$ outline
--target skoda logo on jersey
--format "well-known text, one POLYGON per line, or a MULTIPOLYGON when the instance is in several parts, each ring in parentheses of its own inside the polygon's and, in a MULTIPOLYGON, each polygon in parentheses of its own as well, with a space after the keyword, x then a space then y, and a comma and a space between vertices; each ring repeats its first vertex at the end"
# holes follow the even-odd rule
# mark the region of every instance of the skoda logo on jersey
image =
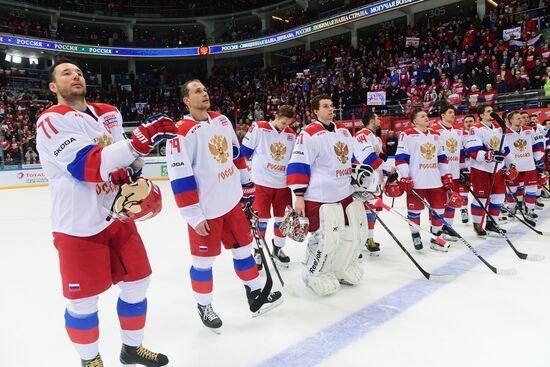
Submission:
POLYGON ((500 138, 496 136, 492 136, 489 140, 488 144, 491 149, 497 151, 495 150, 499 150, 500 144, 500 138))
POLYGON ((420 151, 423 157, 427 160, 432 160, 435 156, 436 151, 436 147, 432 144, 428 142, 420 146, 420 151))
POLYGON ((446 146, 450 153, 454 153, 457 151, 458 143, 456 139, 452 138, 451 138, 446 141, 446 146))
POLYGON ((521 152, 522 151, 526 150, 527 145, 527 141, 524 139, 519 139, 515 141, 514 144, 513 144, 516 149, 521 152))
POLYGON ((349 150, 348 145, 342 142, 337 142, 334 146, 334 151, 338 159, 342 164, 346 164, 349 158, 348 156, 349 154, 349 150))
POLYGON ((277 160, 277 162, 281 160, 285 157, 286 153, 286 146, 280 142, 276 142, 276 143, 271 144, 270 149, 271 155, 276 162, 277 160))
POLYGON ((67 146, 73 142, 77 141, 76 140, 74 137, 72 137, 69 139, 64 141, 54 152, 54 156, 58 156, 59 153, 67 147, 67 146))
POLYGON ((228 160, 229 156, 228 149, 228 144, 227 140, 224 136, 214 135, 210 140, 208 146, 210 152, 215 160, 221 164, 225 164, 228 160))

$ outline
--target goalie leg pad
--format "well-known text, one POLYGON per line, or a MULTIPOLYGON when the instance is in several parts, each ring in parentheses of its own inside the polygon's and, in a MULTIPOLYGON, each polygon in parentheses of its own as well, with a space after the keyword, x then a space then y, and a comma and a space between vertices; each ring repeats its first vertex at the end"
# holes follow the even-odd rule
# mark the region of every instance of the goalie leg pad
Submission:
POLYGON ((313 290, 318 296, 326 296, 332 294, 336 292, 340 289, 340 284, 337 278, 334 273, 327 272, 314 275, 309 274, 306 267, 304 270, 304 280, 307 286, 313 290))
POLYGON ((364 244, 368 237, 368 225, 365 214, 365 210, 363 204, 360 200, 354 200, 346 209, 346 214, 348 219, 349 225, 345 227, 339 249, 335 253, 331 263, 333 272, 342 283, 354 285, 359 283, 362 279, 363 271, 358 264, 358 259, 364 244))

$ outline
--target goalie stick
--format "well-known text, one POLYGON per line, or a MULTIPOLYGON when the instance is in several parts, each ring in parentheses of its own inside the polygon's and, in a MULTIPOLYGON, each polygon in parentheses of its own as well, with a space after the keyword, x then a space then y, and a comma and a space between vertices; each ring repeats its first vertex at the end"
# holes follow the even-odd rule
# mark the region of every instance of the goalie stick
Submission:
POLYGON ((380 218, 376 212, 376 210, 372 208, 370 204, 365 200, 364 202, 367 207, 376 218, 383 227, 407 256, 411 261, 423 275, 426 279, 441 282, 448 282, 455 279, 457 277, 454 275, 438 275, 432 274, 423 269, 398 239, 394 234, 380 218))
POLYGON ((458 238, 460 242, 467 246, 473 254, 489 268, 493 273, 501 275, 515 275, 517 271, 513 268, 498 269, 489 263, 480 255, 478 253, 472 245, 467 241, 451 226, 448 223, 444 218, 444 217, 440 215, 413 189, 411 193, 417 197, 424 205, 429 210, 433 217, 439 219, 450 232, 454 236, 458 238))

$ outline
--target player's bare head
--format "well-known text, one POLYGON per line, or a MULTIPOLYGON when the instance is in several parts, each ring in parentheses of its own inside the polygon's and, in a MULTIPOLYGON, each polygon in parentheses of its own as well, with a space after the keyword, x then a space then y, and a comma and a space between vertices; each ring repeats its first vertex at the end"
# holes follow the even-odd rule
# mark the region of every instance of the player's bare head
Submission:
POLYGON ((470 114, 465 116, 463 122, 465 129, 469 129, 475 122, 475 116, 470 114))
POLYGON ((480 105, 478 108, 477 112, 480 119, 481 120, 486 123, 494 121, 493 120, 493 119, 490 115, 493 111, 492 107, 488 105, 480 105))
POLYGON ((523 123, 523 119, 520 112, 518 111, 512 111, 508 113, 507 117, 510 127, 514 129, 518 129, 523 123))
POLYGON ((365 126, 371 129, 377 130, 376 129, 380 128, 381 122, 379 117, 376 113, 372 112, 368 112, 367 114, 363 116, 362 121, 364 125, 365 126))
POLYGON ((283 130, 284 129, 293 123, 296 115, 295 109, 289 105, 281 105, 278 109, 276 113, 274 123, 279 130, 283 130))
POLYGON ((203 84, 200 80, 196 79, 187 81, 181 88, 181 90, 183 101, 190 110, 208 110, 210 107, 210 102, 207 88, 203 84))
POLYGON ((529 113, 524 111, 521 112, 522 125, 527 125, 529 122, 529 113))
POLYGON ((422 109, 414 109, 411 113, 411 122, 416 126, 422 128, 426 128, 428 127, 429 121, 427 113, 422 109))
POLYGON ((531 125, 539 124, 538 123, 538 115, 534 114, 530 114, 532 115, 529 115, 529 121, 531 125))
POLYGON ((317 117, 317 119, 323 122, 328 122, 333 120, 334 116, 334 108, 332 100, 330 96, 326 94, 322 94, 314 97, 311 103, 313 111, 317 117))
POLYGON ((84 98, 86 94, 86 82, 84 78, 83 73, 77 63, 63 56, 56 59, 49 70, 49 77, 50 81, 49 85, 49 89, 59 97, 66 99, 76 99, 84 98))
POLYGON ((447 123, 448 124, 453 124, 455 121, 455 114, 456 112, 454 107, 450 105, 445 105, 440 111, 440 116, 443 122, 447 123))
POLYGON ((546 119, 545 121, 544 119, 542 126, 544 126, 550 128, 550 119, 546 119))

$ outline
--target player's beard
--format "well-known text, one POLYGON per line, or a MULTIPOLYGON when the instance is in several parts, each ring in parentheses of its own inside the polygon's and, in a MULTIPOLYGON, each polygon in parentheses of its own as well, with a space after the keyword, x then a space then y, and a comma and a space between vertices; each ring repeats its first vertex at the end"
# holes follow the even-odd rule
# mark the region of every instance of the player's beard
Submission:
POLYGON ((87 89, 86 86, 82 86, 81 90, 74 90, 73 91, 71 87, 60 89, 59 92, 60 96, 65 100, 71 102, 84 100, 87 93, 87 89))

